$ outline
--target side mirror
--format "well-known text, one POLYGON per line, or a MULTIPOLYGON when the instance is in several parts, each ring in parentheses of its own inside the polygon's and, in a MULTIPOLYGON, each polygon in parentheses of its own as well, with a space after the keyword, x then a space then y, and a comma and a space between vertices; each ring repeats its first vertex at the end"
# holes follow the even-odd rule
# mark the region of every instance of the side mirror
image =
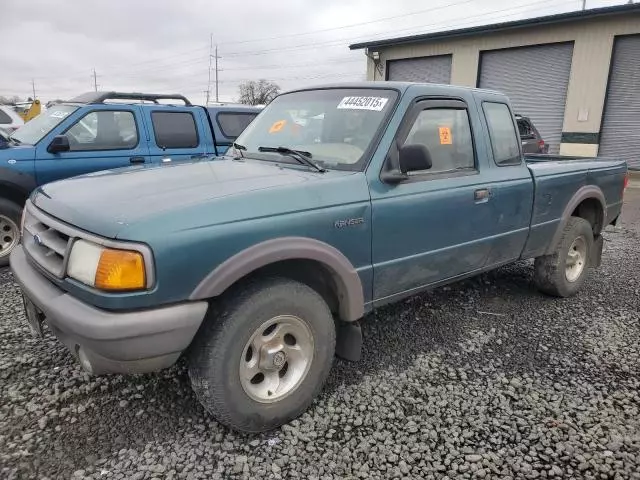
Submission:
POLYGON ((58 135, 53 138, 47 149, 48 152, 53 154, 62 152, 66 152, 70 150, 70 145, 68 137, 64 135, 58 135))
POLYGON ((432 162, 430 153, 427 147, 421 144, 406 144, 401 147, 399 151, 399 163, 400 171, 405 175, 410 172, 426 170, 432 168, 432 162))

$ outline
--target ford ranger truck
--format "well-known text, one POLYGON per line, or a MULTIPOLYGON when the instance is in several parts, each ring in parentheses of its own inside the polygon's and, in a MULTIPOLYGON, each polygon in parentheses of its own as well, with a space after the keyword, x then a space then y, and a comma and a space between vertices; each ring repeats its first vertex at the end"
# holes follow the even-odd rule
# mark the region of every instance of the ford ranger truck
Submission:
POLYGON ((389 82, 363 82, 297 90, 280 95, 257 116, 222 158, 107 172, 51 183, 36 189, 27 202, 22 222, 23 241, 11 254, 11 267, 24 295, 26 317, 34 332, 41 333, 45 324, 93 374, 146 372, 167 368, 184 355, 195 396, 218 421, 236 430, 254 432, 272 429, 302 414, 320 392, 336 355, 357 361, 363 340, 358 322, 382 305, 524 259, 535 259, 532 275, 540 292, 562 298, 577 294, 601 261, 603 228, 616 223, 621 211, 627 167, 623 160, 539 156, 532 162, 522 155, 516 120, 507 97, 499 93, 461 87, 389 82))
POLYGON ((149 94, 110 92, 89 92, 66 102, 58 103, 9 135, 5 142, 0 139, 0 267, 8 265, 10 252, 19 241, 19 224, 23 206, 30 193, 39 185, 82 174, 128 166, 173 162, 223 154, 246 126, 262 109, 245 105, 216 105, 207 108, 193 105, 182 95, 149 94))

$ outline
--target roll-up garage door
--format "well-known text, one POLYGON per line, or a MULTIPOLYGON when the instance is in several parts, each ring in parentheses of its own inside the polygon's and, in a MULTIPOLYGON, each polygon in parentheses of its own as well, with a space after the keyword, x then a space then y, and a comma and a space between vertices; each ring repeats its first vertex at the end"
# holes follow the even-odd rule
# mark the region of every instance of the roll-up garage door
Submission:
POLYGON ((618 37, 614 45, 611 72, 605 106, 599 151, 599 155, 626 159, 630 168, 640 169, 640 35, 624 37, 618 37))
POLYGON ((388 80, 428 83, 450 84, 451 76, 451 67, 452 59, 451 55, 442 55, 437 56, 389 61, 387 65, 388 71, 388 80))
POLYGON ((481 62, 479 87, 499 91, 509 96, 516 113, 530 117, 534 124, 549 147, 549 153, 558 153, 560 148, 567 92, 573 52, 573 43, 559 43, 491 51, 486 51, 481 54, 481 62))

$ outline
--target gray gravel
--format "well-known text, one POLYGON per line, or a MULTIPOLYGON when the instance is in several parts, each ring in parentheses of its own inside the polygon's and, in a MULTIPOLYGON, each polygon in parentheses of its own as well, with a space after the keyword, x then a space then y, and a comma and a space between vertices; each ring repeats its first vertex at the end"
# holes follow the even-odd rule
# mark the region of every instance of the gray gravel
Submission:
POLYGON ((0 272, 0 479, 106 478, 133 479, 168 478, 208 479, 237 478, 370 479, 385 478, 539 478, 640 479, 640 248, 640 188, 627 191, 626 224, 621 230, 607 232, 603 265, 579 296, 566 300, 549 299, 533 291, 530 265, 524 262, 384 309, 364 323, 366 342, 363 360, 355 365, 337 360, 326 389, 306 415, 279 430, 254 437, 229 432, 204 413, 189 388, 184 364, 162 373, 132 377, 114 376, 94 378, 83 373, 69 354, 49 334, 44 341, 31 338, 23 318, 19 293, 7 269, 0 272))

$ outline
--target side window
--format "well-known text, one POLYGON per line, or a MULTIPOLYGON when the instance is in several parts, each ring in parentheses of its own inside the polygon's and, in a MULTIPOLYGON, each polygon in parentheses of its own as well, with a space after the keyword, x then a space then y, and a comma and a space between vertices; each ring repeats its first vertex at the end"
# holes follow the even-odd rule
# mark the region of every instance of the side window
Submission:
POLYGON ((198 135, 195 120, 192 114, 188 112, 152 112, 151 114, 156 143, 159 147, 168 149, 185 148, 196 148, 199 144, 198 135))
POLYGON ((133 113, 129 111, 95 111, 87 114, 74 124, 65 134, 69 140, 71 151, 99 150, 133 149, 138 143, 138 133, 133 113))
POLYGON ((0 110, 0 124, 9 124, 13 123, 12 118, 7 114, 4 111, 0 110))
POLYGON ((495 163, 499 166, 519 165, 521 162, 519 144, 519 140, 515 130, 510 110, 506 104, 498 103, 484 102, 483 108, 489 131, 493 154, 495 163))
POLYGON ((529 124, 526 120, 521 119, 517 119, 517 123, 519 132, 521 138, 530 138, 532 135, 532 131, 529 124))
POLYGON ((257 115, 257 113, 243 113, 221 112, 216 116, 219 127, 225 137, 234 139, 238 137, 257 115))
POLYGON ((465 169, 473 169, 475 165, 475 160, 472 136, 468 114, 465 109, 441 108, 434 108, 421 111, 413 124, 404 144, 421 144, 427 147, 431 156, 432 168, 422 173, 434 173, 465 169))

